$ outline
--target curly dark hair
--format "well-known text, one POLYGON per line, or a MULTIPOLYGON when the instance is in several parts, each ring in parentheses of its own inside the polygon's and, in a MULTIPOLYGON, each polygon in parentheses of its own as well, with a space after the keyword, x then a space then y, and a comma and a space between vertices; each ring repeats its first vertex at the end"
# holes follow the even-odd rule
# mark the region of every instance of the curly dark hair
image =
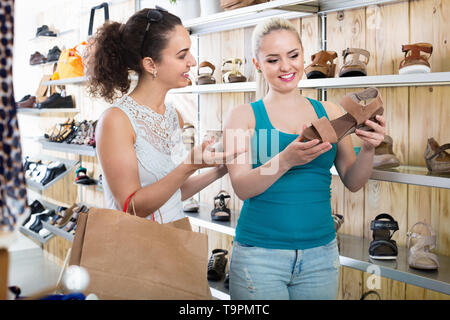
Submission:
MULTIPOLYGON (((94 97, 100 97, 111 103, 116 99, 128 92, 131 82, 129 75, 130 70, 136 72, 139 76, 143 71, 142 67, 141 46, 148 21, 147 14, 150 9, 146 8, 139 11, 132 15, 125 24, 108 21, 101 27, 97 31, 95 35, 89 42, 85 61, 86 67, 86 73, 88 80, 87 89, 89 94, 94 97)), ((151 23, 150 27, 145 38, 143 53, 144 57, 150 57, 156 62, 161 60, 161 51, 166 48, 169 39, 168 34, 178 25, 182 25, 181 20, 176 16, 168 12, 160 10, 163 17, 161 21, 156 23, 151 23)))

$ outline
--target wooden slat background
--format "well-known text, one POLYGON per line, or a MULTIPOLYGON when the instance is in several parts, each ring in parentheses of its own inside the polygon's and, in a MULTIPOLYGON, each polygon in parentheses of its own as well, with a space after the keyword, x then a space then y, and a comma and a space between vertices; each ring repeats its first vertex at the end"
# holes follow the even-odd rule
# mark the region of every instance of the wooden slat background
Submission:
MULTIPOLYGON (((368 75, 396 74, 403 55, 400 45, 418 42, 429 42, 433 44, 433 53, 430 61, 433 72, 450 71, 450 48, 448 43, 450 26, 450 2, 442 0, 410 0, 394 4, 371 6, 327 15, 327 49, 338 52, 338 71, 343 62, 342 52, 346 47, 364 48, 370 51, 368 75)), ((400 229, 393 238, 401 245, 406 245, 406 231, 417 221, 423 221, 431 224, 438 236, 436 253, 450 256, 450 220, 449 216, 450 190, 370 180, 362 190, 352 193, 346 189, 338 177, 332 177, 332 212, 344 214, 345 220, 341 233, 371 238, 370 222, 378 213, 387 212, 399 222, 400 229)), ((415 87, 381 88, 387 122, 387 133, 394 139, 394 151, 403 164, 425 166, 423 155, 427 138, 433 137, 441 144, 450 142, 449 115, 446 103, 450 100, 450 87, 415 87)), ((197 144, 207 130, 222 130, 224 120, 228 111, 238 104, 254 101, 254 93, 218 93, 214 94, 168 95, 168 101, 176 106, 186 121, 194 124, 198 133, 196 139, 197 144)), ((254 81, 255 71, 252 63, 251 38, 253 27, 215 33, 192 37, 192 52, 199 62, 206 60, 217 66, 214 73, 217 83, 222 83, 221 65, 224 59, 232 57, 245 58, 245 64, 241 70, 250 81, 254 81)), ((99 3, 93 0, 84 0, 79 2, 59 1, 55 4, 72 19, 61 19, 61 10, 44 10, 37 12, 39 26, 51 20, 62 30, 78 27, 80 31, 57 39, 62 43, 46 42, 32 43, 33 48, 22 57, 26 60, 35 49, 45 53, 53 44, 72 46, 86 38, 90 7, 99 3), (78 15, 68 14, 79 11, 78 15)), ((92 206, 103 207, 103 193, 92 187, 81 187, 73 184, 74 172, 43 193, 45 199, 55 203, 69 205, 80 200, 92 206)), ((382 277, 381 287, 378 291, 383 299, 449 299, 449 296, 382 277)), ((320 19, 316 16, 291 20, 300 32, 304 48, 305 67, 311 62, 310 56, 321 48, 320 19)), ((367 283, 370 273, 341 267, 339 294, 338 299, 359 299, 362 293, 368 290, 367 283)), ((91 99, 85 94, 83 86, 69 85, 66 90, 75 97, 82 110, 77 119, 97 119, 108 106, 103 101, 91 99)), ((23 137, 39 134, 54 123, 65 120, 70 114, 47 114, 40 117, 20 115, 20 124, 23 137)), ((197 199, 213 208, 213 197, 223 188, 231 194, 230 208, 238 212, 243 205, 233 192, 229 177, 225 176, 208 187, 197 195, 197 199)), ((29 153, 54 155, 70 159, 80 159, 91 175, 97 179, 102 170, 95 158, 41 150, 37 144, 23 139, 24 149, 29 153)), ((54 260, 61 264, 71 243, 56 236, 43 247, 54 260)), ((231 252, 233 237, 195 226, 195 230, 209 234, 209 251, 215 248, 226 248, 231 252)), ((124 22, 134 11, 135 0, 119 2, 110 7, 111 20, 124 22)), ((341 96, 359 89, 327 90, 327 100, 338 103, 341 96)), ((51 66, 42 70, 33 69, 33 82, 29 84, 33 89, 43 72, 51 74, 51 66)), ((302 90, 305 96, 318 99, 318 90, 302 90)), ((96 17, 96 27, 102 22, 102 17, 99 13, 96 17)), ((195 81, 197 67, 191 70, 191 78, 195 81)), ((352 135, 355 146, 361 145, 359 139, 352 135)), ((145 6, 151 6, 158 1, 145 1, 145 6)), ((39 196, 32 192, 33 197, 39 196)))

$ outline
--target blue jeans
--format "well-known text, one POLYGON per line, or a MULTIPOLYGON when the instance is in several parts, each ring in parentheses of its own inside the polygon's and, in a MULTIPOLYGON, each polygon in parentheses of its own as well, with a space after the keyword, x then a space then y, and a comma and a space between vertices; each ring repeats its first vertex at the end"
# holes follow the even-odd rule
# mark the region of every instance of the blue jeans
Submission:
POLYGON ((231 299, 242 300, 262 300, 266 299, 273 300, 306 300, 310 299, 321 300, 331 300, 336 299, 339 280, 339 255, 336 238, 326 245, 314 248, 302 250, 286 250, 272 249, 250 246, 234 241, 229 273, 230 281, 230 293, 231 299))

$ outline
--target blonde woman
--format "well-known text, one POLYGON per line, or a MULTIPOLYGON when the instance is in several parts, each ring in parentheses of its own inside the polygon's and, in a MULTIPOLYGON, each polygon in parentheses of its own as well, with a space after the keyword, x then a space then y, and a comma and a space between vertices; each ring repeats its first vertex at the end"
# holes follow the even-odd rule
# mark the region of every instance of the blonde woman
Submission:
POLYGON ((362 141, 362 149, 356 158, 350 136, 345 137, 336 144, 320 143, 317 139, 302 143, 302 131, 315 120, 325 116, 330 120, 340 117, 344 112, 336 105, 326 101, 321 102, 302 96, 297 87, 304 71, 304 52, 300 37, 293 25, 286 20, 274 18, 263 22, 255 28, 252 41, 254 60, 258 78, 257 101, 237 106, 231 110, 226 121, 224 142, 225 152, 234 148, 231 141, 246 141, 249 151, 237 157, 235 162, 227 165, 234 191, 244 202, 238 222, 230 266, 230 294, 232 299, 336 299, 338 285, 339 257, 333 220, 331 216, 330 191, 331 180, 330 167, 335 166, 343 183, 350 191, 355 192, 364 186, 371 174, 374 150, 383 140, 385 131, 385 119, 378 115, 375 122, 367 120, 365 124, 374 132, 356 130, 356 134, 362 141))

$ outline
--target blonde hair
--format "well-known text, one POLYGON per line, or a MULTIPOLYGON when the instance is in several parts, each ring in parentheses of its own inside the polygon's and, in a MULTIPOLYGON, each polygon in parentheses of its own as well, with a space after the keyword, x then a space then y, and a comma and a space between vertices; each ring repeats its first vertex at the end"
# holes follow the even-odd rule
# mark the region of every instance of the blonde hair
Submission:
MULTIPOLYGON (((261 44, 262 39, 267 35, 273 31, 285 30, 294 32, 297 36, 303 52, 303 47, 301 39, 299 34, 297 30, 292 23, 285 19, 281 18, 271 18, 257 25, 254 30, 252 36, 252 53, 255 60, 258 60, 258 54, 260 50, 261 44)), ((268 83, 261 72, 256 72, 256 100, 262 99, 267 93, 269 89, 268 83)))

